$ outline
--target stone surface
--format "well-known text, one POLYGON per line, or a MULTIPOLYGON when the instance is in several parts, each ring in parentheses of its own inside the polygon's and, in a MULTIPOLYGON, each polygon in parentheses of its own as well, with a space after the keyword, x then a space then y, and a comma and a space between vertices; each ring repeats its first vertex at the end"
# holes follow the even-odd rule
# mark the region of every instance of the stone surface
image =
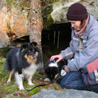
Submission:
POLYGON ((59 0, 59 2, 54 3, 53 6, 53 10, 51 14, 52 17, 55 22, 67 22, 66 15, 67 11, 69 7, 70 6, 74 3, 78 2, 82 4, 86 7, 88 12, 91 14, 98 20, 98 0, 59 0))
POLYGON ((8 44, 9 46, 9 39, 7 35, 6 36, 6 32, 4 32, 0 31, 0 48, 2 48, 3 46, 3 48, 7 47, 8 44))
POLYGON ((29 35, 28 32, 28 27, 29 21, 27 17, 27 13, 28 14, 25 10, 21 12, 21 10, 20 9, 15 7, 16 6, 12 6, 11 9, 11 13, 9 17, 10 17, 9 20, 10 18, 9 22, 10 28, 10 32, 15 33, 15 35, 18 39, 19 38, 23 36, 29 35))
POLYGON ((34 95, 30 98, 98 98, 98 94, 93 92, 87 91, 74 90, 72 89, 65 91, 59 91, 51 90, 41 89, 41 91, 37 94, 34 95))
MULTIPOLYGON (((0 35, 0 48, 6 47, 10 45, 12 41, 25 36, 28 36, 30 32, 28 31, 30 30, 29 27, 29 17, 27 17, 28 15, 28 10, 22 9, 20 7, 16 7, 15 5, 13 6, 12 4, 9 8, 5 3, 6 3, 6 0, 1 0, 0 3, 0 33, 3 33, 1 34, 0 35)), ((90 14, 94 15, 95 18, 98 19, 98 0, 59 0, 59 2, 53 3, 53 10, 51 14, 52 17, 55 22, 59 22, 59 23, 63 22, 67 22, 66 15, 67 10, 70 5, 76 2, 80 2, 81 3, 85 6, 86 6, 87 9, 90 14)), ((19 0, 16 0, 17 4, 19 3, 19 0)))
POLYGON ((27 16, 28 12, 25 11, 25 10, 21 12, 21 11, 18 7, 12 6, 11 7, 11 11, 8 10, 7 6, 2 6, 0 10, 0 33, 3 33, 1 34, 0 35, 0 48, 3 48, 8 46, 9 44, 10 46, 10 42, 18 38, 20 38, 24 36, 28 36, 29 34, 29 28, 28 24, 29 26, 29 21, 27 16))

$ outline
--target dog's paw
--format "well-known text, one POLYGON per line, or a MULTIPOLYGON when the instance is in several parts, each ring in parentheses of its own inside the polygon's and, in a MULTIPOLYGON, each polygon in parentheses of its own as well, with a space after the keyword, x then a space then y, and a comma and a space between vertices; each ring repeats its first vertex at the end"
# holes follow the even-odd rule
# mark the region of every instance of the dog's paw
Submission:
POLYGON ((50 82, 49 78, 45 78, 44 80, 45 82, 49 81, 50 82))
POLYGON ((10 83, 11 81, 12 80, 7 80, 7 83, 10 83))
POLYGON ((24 75, 22 74, 20 74, 19 77, 24 78, 24 75))
POLYGON ((19 90, 25 90, 24 87, 19 87, 19 90))
POLYGON ((29 82, 28 85, 32 86, 35 85, 31 82, 29 82))

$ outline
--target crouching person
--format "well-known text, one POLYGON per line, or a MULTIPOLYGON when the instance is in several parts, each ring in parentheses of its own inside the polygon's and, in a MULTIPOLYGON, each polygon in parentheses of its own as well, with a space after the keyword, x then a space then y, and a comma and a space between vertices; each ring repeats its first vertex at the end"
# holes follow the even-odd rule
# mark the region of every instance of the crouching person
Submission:
MULTIPOLYGON (((72 89, 83 90, 87 90, 91 91, 98 92, 98 87, 97 80, 95 84, 92 84, 92 82, 90 79, 91 83, 91 86, 90 83, 88 83, 86 85, 87 80, 83 79, 83 75, 85 72, 84 73, 85 68, 89 68, 90 72, 89 70, 90 76, 92 72, 91 70, 95 71, 96 70, 98 69, 98 67, 97 67, 93 65, 95 61, 98 63, 96 60, 98 57, 98 23, 96 19, 91 15, 87 12, 86 8, 81 4, 77 3, 73 3, 69 8, 66 17, 67 15, 67 18, 71 24, 72 30, 72 38, 70 42, 70 46, 64 50, 58 55, 55 55, 50 58, 50 60, 54 60, 55 58, 59 59, 56 61, 58 62, 64 58, 67 59, 69 59, 73 57, 73 59, 72 59, 68 62, 67 66, 64 67, 64 70, 67 74, 62 77, 60 82, 60 86, 63 88, 72 89), (93 64, 88 64, 91 63, 93 64), (89 66, 91 67, 88 67, 89 66)), ((97 76, 95 76, 94 78, 97 77, 97 76)), ((97 75, 97 70, 96 73, 96 74, 97 75)))

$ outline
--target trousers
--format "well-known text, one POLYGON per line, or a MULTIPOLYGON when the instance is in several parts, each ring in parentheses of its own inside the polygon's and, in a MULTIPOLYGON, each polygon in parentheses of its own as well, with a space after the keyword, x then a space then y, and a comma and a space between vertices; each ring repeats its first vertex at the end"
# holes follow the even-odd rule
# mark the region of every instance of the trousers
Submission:
POLYGON ((64 77, 61 78, 60 83, 61 88, 72 89, 81 90, 85 90, 92 91, 98 93, 98 85, 90 86, 85 85, 82 78, 82 72, 80 71, 76 71, 78 72, 71 72, 67 73, 64 77))

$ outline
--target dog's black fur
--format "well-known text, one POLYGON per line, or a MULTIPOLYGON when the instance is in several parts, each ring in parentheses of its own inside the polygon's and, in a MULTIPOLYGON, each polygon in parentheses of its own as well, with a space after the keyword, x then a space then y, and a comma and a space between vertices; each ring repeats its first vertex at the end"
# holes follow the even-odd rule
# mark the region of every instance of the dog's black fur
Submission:
POLYGON ((47 77, 48 79, 49 77, 50 82, 53 83, 56 78, 56 74, 57 76, 60 72, 63 66, 67 64, 67 61, 65 60, 61 60, 60 62, 56 63, 56 60, 52 61, 48 60, 45 65, 44 70, 47 77), (53 64, 53 66, 49 65, 52 64, 53 64))
POLYGON ((15 74, 16 82, 18 85, 20 90, 24 90, 23 83, 22 85, 23 81, 22 78, 26 76, 27 81, 28 80, 28 84, 30 85, 34 84, 31 82, 31 80, 38 67, 41 66, 42 62, 42 56, 40 51, 38 47, 37 48, 37 44, 36 42, 32 42, 30 43, 24 44, 19 48, 15 48, 10 50, 7 55, 6 60, 5 66, 10 75, 9 74, 9 78, 7 82, 10 82, 11 80, 12 75, 13 73, 15 74), (19 83, 20 81, 21 83, 21 84, 19 83), (29 78, 29 80, 27 79, 29 78))

